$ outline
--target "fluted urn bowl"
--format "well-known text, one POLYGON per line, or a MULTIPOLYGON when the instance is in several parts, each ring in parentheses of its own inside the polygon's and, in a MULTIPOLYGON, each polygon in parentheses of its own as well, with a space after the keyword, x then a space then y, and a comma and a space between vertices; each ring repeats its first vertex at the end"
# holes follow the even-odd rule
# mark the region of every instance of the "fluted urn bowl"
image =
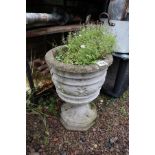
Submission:
POLYGON ((111 65, 113 60, 111 55, 109 55, 105 58, 104 59, 99 61, 98 60, 96 64, 86 65, 79 65, 65 64, 56 60, 55 57, 58 50, 65 52, 65 46, 59 46, 57 47, 52 49, 47 52, 45 56, 46 63, 47 63, 50 70, 50 72, 52 76, 52 80, 56 88, 56 91, 58 95, 65 103, 62 105, 61 110, 61 121, 65 128, 71 130, 83 131, 89 129, 94 123, 97 116, 96 106, 95 105, 91 103, 100 94, 100 90, 105 80, 105 79, 107 72, 108 67, 111 65))

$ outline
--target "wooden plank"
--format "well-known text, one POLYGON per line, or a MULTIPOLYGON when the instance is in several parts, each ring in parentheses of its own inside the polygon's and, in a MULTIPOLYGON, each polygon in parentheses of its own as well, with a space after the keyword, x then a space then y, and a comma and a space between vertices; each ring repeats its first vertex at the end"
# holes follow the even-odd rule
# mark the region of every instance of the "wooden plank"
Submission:
POLYGON ((37 37, 39 36, 52 34, 57 33, 70 32, 74 31, 78 31, 80 29, 81 25, 77 24, 79 25, 74 25, 60 26, 56 26, 43 28, 39 28, 34 30, 28 30, 26 33, 26 37, 28 38, 37 37))

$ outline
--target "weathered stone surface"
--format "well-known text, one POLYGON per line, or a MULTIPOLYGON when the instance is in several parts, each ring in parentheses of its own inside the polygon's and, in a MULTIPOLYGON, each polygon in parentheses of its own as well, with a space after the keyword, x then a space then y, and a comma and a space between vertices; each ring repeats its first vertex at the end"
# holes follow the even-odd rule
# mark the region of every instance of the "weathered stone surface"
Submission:
POLYGON ((77 65, 69 64, 65 64, 56 60, 55 57, 58 49, 59 49, 63 50, 60 52, 65 52, 66 48, 65 46, 59 46, 57 47, 52 49, 47 52, 45 56, 46 63, 48 64, 50 70, 51 69, 53 65, 57 70, 62 71, 69 73, 91 73, 106 69, 106 68, 112 64, 113 59, 111 55, 107 55, 107 56, 104 60, 106 64, 101 66, 97 65, 98 64, 84 65, 77 65))
POLYGON ((89 129, 94 123, 95 120, 97 116, 96 108, 94 105, 93 109, 90 105, 90 104, 83 105, 77 106, 72 106, 71 104, 67 103, 63 105, 61 109, 61 121, 65 128, 71 130, 77 130, 81 131, 89 129))
POLYGON ((108 67, 108 66, 112 64, 112 56, 108 56, 104 59, 104 63, 98 63, 100 64, 82 66, 78 65, 71 65, 62 63, 55 60, 54 55, 55 55, 58 48, 63 48, 63 46, 50 50, 46 55, 45 58, 48 65, 50 69, 50 71, 52 75, 52 79, 59 97, 67 103, 63 105, 61 109, 61 121, 65 128, 71 130, 78 130, 83 131, 88 129, 93 125, 96 118, 97 114, 95 106, 90 106, 90 104, 89 103, 93 101, 99 95, 100 91, 101 88, 105 80, 106 75, 108 67))

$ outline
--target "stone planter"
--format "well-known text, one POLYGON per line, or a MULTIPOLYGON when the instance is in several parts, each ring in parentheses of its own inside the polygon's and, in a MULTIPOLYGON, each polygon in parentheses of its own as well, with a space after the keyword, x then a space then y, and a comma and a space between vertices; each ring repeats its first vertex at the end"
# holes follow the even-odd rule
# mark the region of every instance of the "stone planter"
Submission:
POLYGON ((62 49, 62 52, 64 52, 65 46, 60 46, 55 48, 48 51, 45 57, 46 63, 47 63, 51 73, 53 82, 56 88, 56 91, 58 95, 65 103, 62 105, 61 110, 61 121, 65 128, 71 130, 76 130, 83 131, 89 129, 94 123, 97 116, 96 106, 93 104, 89 102, 91 102, 95 99, 96 99, 100 92, 100 90, 105 80, 106 75, 108 67, 112 64, 112 60, 113 60, 111 55, 109 55, 103 60, 105 61, 100 61, 96 64, 90 65, 81 66, 83 65, 76 65, 66 64, 59 62, 55 59, 55 54, 56 56, 57 49, 62 49))

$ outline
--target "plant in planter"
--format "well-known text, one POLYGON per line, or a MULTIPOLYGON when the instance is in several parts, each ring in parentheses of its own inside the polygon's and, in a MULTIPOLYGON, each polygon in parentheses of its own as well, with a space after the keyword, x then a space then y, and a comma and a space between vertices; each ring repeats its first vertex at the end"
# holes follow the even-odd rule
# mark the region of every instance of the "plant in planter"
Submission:
POLYGON ((106 75, 108 67, 112 64, 113 59, 111 54, 115 47, 116 40, 114 36, 108 32, 108 31, 104 26, 100 25, 89 25, 84 27, 78 32, 69 35, 67 39, 67 45, 57 47, 47 52, 45 59, 52 75, 52 79, 55 85, 57 93, 62 100, 66 102, 61 106, 61 121, 65 128, 71 130, 77 130, 81 131, 89 129, 94 123, 97 116, 96 107, 91 103, 99 94, 102 86, 105 80, 106 75))

